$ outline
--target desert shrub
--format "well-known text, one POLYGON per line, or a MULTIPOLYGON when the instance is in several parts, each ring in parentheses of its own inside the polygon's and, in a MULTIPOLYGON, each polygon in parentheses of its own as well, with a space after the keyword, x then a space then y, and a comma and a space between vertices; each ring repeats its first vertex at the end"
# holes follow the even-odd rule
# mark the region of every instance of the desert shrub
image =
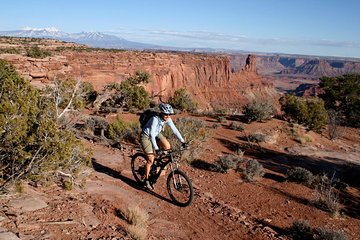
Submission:
POLYGON ((240 157, 230 154, 226 154, 219 157, 217 161, 216 161, 214 165, 215 169, 214 170, 219 172, 226 173, 231 169, 237 169, 240 163, 244 162, 243 161, 240 157))
POLYGON ((60 128, 58 122, 56 104, 48 98, 48 95, 31 86, 29 82, 20 77, 17 73, 14 67, 3 60, 0 60, 0 128, 0 188, 3 188, 6 184, 12 180, 28 179, 32 176, 33 179, 52 179, 56 177, 56 172, 60 170, 75 175, 82 166, 89 163, 90 155, 85 150, 81 143, 71 132, 64 128, 60 128))
MULTIPOLYGON (((175 120, 175 122, 176 126, 186 140, 188 142, 192 144, 196 144, 200 142, 203 142, 208 139, 211 133, 207 127, 205 122, 201 120, 190 118, 192 117, 186 117, 182 118, 179 118, 175 120)), ((171 134, 171 130, 167 127, 165 133, 170 138, 174 138, 174 134, 171 134), (169 136, 172 135, 171 137, 169 136)))
MULTIPOLYGON (((181 158, 189 162, 197 158, 200 153, 200 145, 204 142, 210 137, 211 133, 210 129, 206 127, 205 121, 195 119, 188 117, 183 118, 179 118, 175 120, 175 124, 178 129, 184 138, 189 144, 189 150, 184 152, 181 158)), ((178 148, 180 144, 172 132, 170 128, 165 127, 164 132, 164 136, 166 136, 170 143, 173 148, 178 148)))
POLYGON ((324 101, 318 98, 304 99, 297 97, 293 95, 284 95, 280 100, 281 108, 284 112, 286 116, 297 123, 306 125, 309 129, 320 132, 321 128, 326 125, 328 121, 328 116, 327 112, 325 108, 324 101))
POLYGON ((132 143, 137 143, 138 141, 139 130, 140 131, 139 125, 137 122, 133 122, 125 121, 121 119, 118 117, 116 117, 115 121, 109 125, 105 135, 109 138, 118 141, 124 141, 122 140, 132 143))
POLYGON ((222 123, 226 120, 225 116, 219 115, 215 117, 218 123, 222 123))
POLYGON ((313 231, 311 227, 307 221, 303 220, 296 220, 298 221, 294 221, 292 225, 288 230, 290 236, 295 240, 302 240, 307 239, 309 240, 313 239, 313 231))
POLYGON ((311 136, 307 135, 299 135, 297 136, 296 136, 294 140, 302 144, 304 144, 308 142, 312 142, 313 140, 313 138, 311 136))
POLYGON ((18 193, 24 193, 25 189, 23 181, 19 180, 17 181, 16 181, 14 185, 15 185, 15 191, 18 193))
POLYGON ((0 49, 0 54, 4 53, 11 54, 19 54, 22 52, 18 49, 16 48, 2 48, 4 49, 0 49))
POLYGON ((303 185, 308 186, 310 187, 313 183, 314 179, 314 175, 309 171, 306 169, 300 167, 296 167, 292 169, 291 169, 286 172, 286 177, 287 181, 303 184, 303 185))
POLYGON ((264 171, 263 167, 257 160, 253 159, 249 159, 246 163, 245 168, 243 171, 244 176, 247 181, 254 181, 256 177, 261 177, 264 175, 264 171))
POLYGON ((310 99, 312 100, 307 100, 307 107, 308 111, 307 118, 305 122, 305 123, 309 128, 310 129, 319 132, 328 122, 328 114, 325 108, 325 106, 323 100, 319 99, 310 99))
POLYGON ((344 124, 355 127, 360 127, 360 74, 346 74, 346 75, 335 77, 320 77, 320 86, 325 92, 319 96, 325 101, 325 105, 328 110, 332 109, 339 113, 345 118, 344 124))
POLYGON ((110 90, 114 90, 112 97, 108 100, 102 103, 101 110, 108 112, 110 108, 124 107, 130 110, 133 109, 138 109, 142 110, 149 106, 150 102, 150 96, 149 94, 142 85, 148 83, 150 80, 150 75, 145 72, 137 71, 134 76, 129 77, 124 81, 119 84, 115 83, 106 85, 104 89, 110 90))
POLYGON ((316 228, 313 230, 314 234, 314 239, 319 240, 347 240, 348 238, 341 232, 337 230, 327 229, 329 228, 318 227, 320 228, 316 228))
POLYGON ((85 124, 85 128, 86 130, 90 130, 93 134, 97 128, 106 129, 108 129, 109 125, 105 118, 98 116, 90 116, 90 117, 86 119, 85 124))
POLYGON ((146 228, 136 225, 130 225, 128 228, 128 234, 130 235, 131 239, 138 240, 144 240, 148 239, 147 236, 147 232, 146 228))
POLYGON ((26 50, 26 56, 34 58, 44 58, 52 55, 51 52, 44 50, 41 49, 37 46, 32 46, 31 48, 27 49, 26 50))
POLYGON ((239 147, 234 150, 236 151, 234 151, 237 156, 242 157, 244 156, 244 151, 239 147))
POLYGON ((248 138, 249 140, 249 141, 258 143, 265 142, 266 138, 266 135, 262 133, 258 132, 254 132, 256 133, 249 134, 248 138))
POLYGON ((63 187, 65 190, 70 191, 73 189, 74 185, 72 181, 68 180, 64 180, 63 182, 62 180, 63 187))
POLYGON ((92 84, 87 82, 83 82, 80 87, 81 92, 83 100, 85 104, 85 106, 89 106, 95 101, 97 96, 97 92, 94 89, 92 84))
POLYGON ((271 101, 265 100, 256 99, 244 106, 244 116, 247 120, 249 122, 256 121, 263 122, 267 120, 271 119, 274 114, 275 110, 273 105, 271 101))
POLYGON ((341 207, 339 201, 339 194, 336 189, 333 185, 333 179, 329 179, 326 175, 322 175, 317 181, 315 185, 314 183, 315 189, 315 194, 314 204, 318 207, 325 210, 330 212, 333 216, 335 216, 339 215, 341 207))
POLYGON ((182 111, 193 112, 197 109, 197 105, 196 102, 194 102, 191 96, 187 93, 186 89, 182 88, 175 90, 174 96, 169 99, 169 105, 170 103, 173 107, 182 111))
POLYGON ((241 132, 244 131, 244 127, 242 125, 235 122, 231 122, 229 125, 229 128, 233 130, 236 130, 241 132))
POLYGON ((329 117, 328 130, 329 137, 331 140, 339 138, 343 135, 342 129, 341 131, 342 118, 339 112, 335 111, 337 110, 330 109, 328 112, 329 117))
POLYGON ((228 114, 227 113, 227 109, 218 107, 214 107, 213 111, 208 113, 209 116, 224 115, 228 114))
POLYGON ((121 84, 121 89, 125 99, 126 107, 130 109, 135 108, 140 109, 144 109, 149 106, 150 102, 150 96, 146 91, 142 84, 146 84, 150 82, 150 80, 151 76, 146 72, 140 71, 136 71, 134 75, 128 78, 123 82, 121 84))
POLYGON ((126 211, 124 214, 124 216, 126 220, 129 224, 134 225, 142 226, 146 227, 149 216, 147 212, 142 209, 138 206, 130 206, 126 211))
POLYGON ((307 221, 303 220, 295 220, 292 225, 288 230, 288 234, 292 239, 297 240, 347 240, 348 238, 341 232, 337 230, 333 230, 321 227, 315 228, 311 227, 307 221))
POLYGON ((130 110, 136 108, 134 109, 138 109, 142 110, 149 106, 150 100, 149 95, 146 91, 142 86, 133 86, 133 87, 127 90, 126 89, 125 95, 127 100, 126 103, 126 107, 130 110))
POLYGON ((128 223, 131 224, 128 229, 128 232, 130 236, 134 239, 139 240, 143 240, 147 239, 147 233, 146 229, 149 216, 147 212, 137 206, 130 206, 125 213, 122 213, 123 216, 128 223))

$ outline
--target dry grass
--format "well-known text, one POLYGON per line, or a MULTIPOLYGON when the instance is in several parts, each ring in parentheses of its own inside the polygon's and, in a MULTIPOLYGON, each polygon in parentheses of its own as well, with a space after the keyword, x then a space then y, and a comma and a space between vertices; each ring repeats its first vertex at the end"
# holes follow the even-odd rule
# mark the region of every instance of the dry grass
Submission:
POLYGON ((128 233, 132 239, 139 240, 143 240, 147 239, 147 229, 142 226, 134 225, 130 225, 128 228, 128 233))
POLYGON ((329 179, 325 176, 323 176, 319 182, 315 187, 315 199, 314 201, 315 205, 328 211, 335 217, 339 216, 341 208, 341 206, 339 202, 339 194, 333 185, 333 179, 329 179))
POLYGON ((142 226, 146 227, 149 216, 147 212, 137 206, 132 206, 128 208, 124 215, 125 219, 127 220, 129 224, 138 226, 142 226))
POLYGON ((131 224, 128 228, 128 234, 129 234, 131 238, 138 240, 143 240, 147 239, 147 229, 146 231, 147 223, 149 216, 147 212, 146 212, 138 206, 130 206, 127 210, 123 215, 126 221, 130 224, 131 224))

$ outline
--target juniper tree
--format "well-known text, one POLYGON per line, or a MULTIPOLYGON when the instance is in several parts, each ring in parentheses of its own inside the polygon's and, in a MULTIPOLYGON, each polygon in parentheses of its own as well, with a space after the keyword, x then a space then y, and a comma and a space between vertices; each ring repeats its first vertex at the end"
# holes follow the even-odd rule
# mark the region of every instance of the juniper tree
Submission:
POLYGON ((4 188, 9 181, 13 180, 26 178, 30 176, 36 177, 36 179, 51 179, 57 171, 64 171, 72 174, 90 159, 88 155, 84 154, 84 150, 79 140, 70 132, 59 127, 54 103, 44 94, 38 89, 31 86, 29 82, 22 78, 16 71, 12 65, 3 60, 0 60, 0 189, 4 188))

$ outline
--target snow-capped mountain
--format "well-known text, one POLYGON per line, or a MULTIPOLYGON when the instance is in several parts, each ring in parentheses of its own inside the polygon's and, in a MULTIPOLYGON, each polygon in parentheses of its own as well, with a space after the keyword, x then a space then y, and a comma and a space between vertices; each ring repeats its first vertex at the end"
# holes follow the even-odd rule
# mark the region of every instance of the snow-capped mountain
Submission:
POLYGON ((26 28, 22 30, 6 31, 0 31, 0 34, 4 36, 24 37, 45 38, 64 38, 69 37, 70 34, 63 32, 62 32, 55 28, 46 28, 42 29, 38 28, 26 28))
POLYGON ((74 42, 88 45, 92 47, 108 48, 127 49, 134 49, 138 50, 151 49, 162 49, 165 47, 155 45, 136 42, 129 41, 123 38, 112 35, 105 34, 98 32, 90 32, 70 33, 62 32, 55 28, 51 27, 52 28, 26 28, 22 30, 6 31, 0 31, 0 36, 26 37, 39 38, 48 38, 60 40, 70 42, 74 42))

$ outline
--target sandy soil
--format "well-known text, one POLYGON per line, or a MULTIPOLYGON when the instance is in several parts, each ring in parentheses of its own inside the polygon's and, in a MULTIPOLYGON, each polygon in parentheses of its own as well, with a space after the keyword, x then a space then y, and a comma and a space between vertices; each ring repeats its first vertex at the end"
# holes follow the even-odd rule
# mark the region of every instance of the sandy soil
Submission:
MULTIPOLYGON (((140 187, 133 178, 130 167, 130 157, 136 150, 131 146, 124 145, 122 150, 98 144, 87 143, 94 151, 93 169, 88 169, 82 173, 82 179, 72 191, 66 191, 55 185, 48 187, 36 187, 25 184, 25 193, 13 193, 0 196, 0 239, 131 239, 129 232, 129 224, 125 221, 122 213, 132 206, 137 206, 150 215, 145 230, 147 234, 145 239, 289 239, 287 229, 295 220, 304 219, 313 227, 324 227, 341 231, 350 239, 360 239, 360 195, 358 179, 350 179, 348 189, 341 194, 342 212, 340 216, 334 217, 328 212, 313 206, 314 190, 299 184, 284 181, 285 171, 293 166, 302 166, 316 173, 324 172, 342 177, 347 173, 345 163, 351 162, 358 167, 360 163, 360 138, 359 129, 345 129, 344 138, 331 142, 326 136, 306 131, 301 128, 297 129, 298 133, 308 136, 309 142, 301 144, 292 137, 287 123, 274 119, 266 123, 254 123, 245 125, 245 132, 249 134, 260 131, 274 137, 267 143, 249 144, 244 137, 244 133, 229 129, 228 124, 237 119, 230 117, 213 131, 212 137, 200 147, 202 152, 199 158, 191 164, 184 163, 181 167, 191 178, 195 191, 194 201, 190 206, 183 208, 174 205, 167 193, 164 176, 156 185, 153 192, 147 191, 140 187), (221 154, 234 153, 239 148, 244 151, 244 158, 254 158, 264 165, 266 174, 255 182, 246 182, 237 171, 222 173, 213 171, 211 167, 221 154)), ((216 122, 212 118, 202 118, 211 126, 216 122)), ((354 167, 354 174, 360 174, 354 167)))

